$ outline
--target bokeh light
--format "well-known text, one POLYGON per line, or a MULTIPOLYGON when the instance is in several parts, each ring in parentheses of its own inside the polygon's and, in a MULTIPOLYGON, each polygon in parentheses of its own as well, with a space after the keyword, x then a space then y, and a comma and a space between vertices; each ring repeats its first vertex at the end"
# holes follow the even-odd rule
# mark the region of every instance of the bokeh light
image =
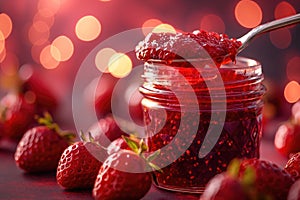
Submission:
POLYGON ((93 17, 95 16, 87 15, 89 16, 85 16, 78 20, 78 21, 76 24, 75 31, 76 35, 80 40, 85 41, 91 41, 97 38, 99 35, 101 31, 101 25, 97 18, 93 17))
POLYGON ((60 7, 61 3, 61 0, 39 0, 38 4, 38 8, 39 12, 43 13, 45 17, 46 16, 49 17, 55 15, 58 11, 60 7))
POLYGON ((74 46, 71 40, 67 36, 61 35, 54 39, 51 46, 51 53, 54 59, 55 59, 58 61, 66 61, 70 59, 73 54, 74 50, 74 46))
POLYGON ((34 21, 32 25, 35 30, 39 32, 49 32, 50 28, 50 27, 45 21, 41 20, 38 20, 34 21))
POLYGON ((294 81, 290 81, 285 87, 284 90, 284 96, 287 102, 292 103, 293 103, 297 102, 300 98, 300 86, 298 82, 294 81))
MULTIPOLYGON (((51 47, 51 45, 48 45, 44 47, 40 54, 40 62, 43 67, 47 69, 55 69, 59 64, 59 62, 55 59, 53 57, 51 52, 51 48, 52 48, 52 52, 54 52, 55 47, 51 47)), ((56 52, 57 56, 58 55, 60 54, 56 52)), ((56 51, 58 51, 57 48, 56 51)))
POLYGON ((151 18, 153 19, 149 19, 144 22, 142 26, 142 30, 144 35, 146 36, 147 35, 151 32, 152 32, 153 28, 163 23, 158 19, 151 18))
POLYGON ((257 26, 261 23, 262 19, 262 10, 260 6, 254 1, 250 0, 242 0, 238 2, 235 8, 235 17, 239 24, 247 28, 252 28, 257 26))
POLYGON ((12 30, 12 25, 13 27, 11 19, 7 14, 3 13, 1 13, 0 16, 0 30, 2 33, 5 39, 11 34, 12 30))
POLYGON ((209 15, 205 15, 201 20, 200 25, 200 29, 202 29, 208 31, 212 31, 220 33, 224 33, 225 31, 225 26, 224 22, 218 15, 212 14, 207 14, 209 15))
POLYGON ((5 48, 5 39, 4 35, 0 29, 0 52, 2 52, 5 48))
POLYGON ((160 24, 153 29, 152 32, 157 33, 165 32, 172 33, 176 33, 176 30, 172 25, 163 23, 164 24, 160 24))
POLYGON ((36 100, 36 94, 34 92, 30 91, 26 91, 24 95, 24 97, 26 100, 26 102, 30 103, 34 103, 36 100))
POLYGON ((33 45, 31 48, 31 56, 33 60, 37 63, 40 63, 40 54, 42 50, 44 47, 45 46, 37 45, 33 45))
POLYGON ((8 75, 15 75, 16 72, 19 66, 19 60, 17 56, 16 56, 14 52, 10 51, 6 51, 6 55, 4 60, 2 61, 2 65, 0 65, 1 67, 2 72, 3 72, 8 75))
POLYGON ((285 28, 281 28, 283 29, 277 29, 279 30, 272 31, 269 33, 270 39, 273 45, 278 48, 280 49, 284 49, 289 47, 291 43, 292 39, 292 37, 289 29, 285 28))
POLYGON ((275 19, 277 19, 285 17, 296 14, 295 8, 289 3, 285 1, 283 1, 277 4, 275 9, 274 14, 275 19))
POLYGON ((118 78, 122 78, 126 76, 131 72, 132 68, 132 62, 131 60, 126 54, 122 53, 116 53, 112 55, 109 61, 108 70, 113 76, 118 78))
POLYGON ((105 73, 109 72, 108 69, 110 59, 113 55, 117 53, 114 49, 110 48, 104 48, 97 52, 95 59, 95 64, 97 68, 100 71, 105 73))
POLYGON ((41 21, 45 22, 50 28, 54 23, 54 16, 49 13, 50 11, 47 9, 42 9, 44 10, 40 10, 34 15, 33 20, 33 22, 37 21, 41 21))
POLYGON ((34 45, 42 45, 46 43, 48 41, 49 37, 50 34, 49 29, 45 28, 40 30, 35 28, 37 27, 37 26, 33 24, 29 29, 28 34, 28 38, 30 42, 34 45), (44 29, 44 33, 43 31, 44 29))
POLYGON ((286 74, 289 80, 294 80, 300 82, 300 56, 295 56, 291 58, 288 62, 286 68, 286 74))
POLYGON ((6 56, 6 52, 5 48, 1 51, 0 52, 0 63, 2 63, 6 56))

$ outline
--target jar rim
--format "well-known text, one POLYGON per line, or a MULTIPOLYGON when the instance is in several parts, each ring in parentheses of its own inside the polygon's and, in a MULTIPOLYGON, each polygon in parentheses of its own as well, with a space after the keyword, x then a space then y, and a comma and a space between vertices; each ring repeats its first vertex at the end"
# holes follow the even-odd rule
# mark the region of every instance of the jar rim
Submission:
MULTIPOLYGON (((246 57, 241 56, 237 56, 235 62, 225 63, 227 64, 223 64, 218 68, 223 69, 241 69, 254 68, 262 65, 261 64, 259 61, 258 61, 254 59, 246 57)), ((198 62, 205 62, 209 63, 209 62, 213 63, 212 59, 210 58, 191 58, 189 59, 176 59, 169 61, 157 59, 150 59, 145 62, 148 63, 156 63, 165 64, 169 65, 173 63, 177 63, 191 62, 189 63, 198 62)))

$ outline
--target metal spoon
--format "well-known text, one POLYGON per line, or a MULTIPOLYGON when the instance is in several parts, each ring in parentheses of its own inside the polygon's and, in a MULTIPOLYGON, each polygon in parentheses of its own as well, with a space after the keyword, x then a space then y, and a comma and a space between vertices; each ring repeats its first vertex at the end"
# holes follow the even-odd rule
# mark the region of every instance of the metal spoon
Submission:
POLYGON ((296 14, 294 15, 276 20, 260 25, 255 28, 254 28, 243 36, 238 39, 236 39, 242 43, 242 44, 238 50, 237 53, 239 53, 248 46, 253 39, 262 34, 265 33, 281 28, 291 25, 296 24, 300 22, 300 14, 296 14))

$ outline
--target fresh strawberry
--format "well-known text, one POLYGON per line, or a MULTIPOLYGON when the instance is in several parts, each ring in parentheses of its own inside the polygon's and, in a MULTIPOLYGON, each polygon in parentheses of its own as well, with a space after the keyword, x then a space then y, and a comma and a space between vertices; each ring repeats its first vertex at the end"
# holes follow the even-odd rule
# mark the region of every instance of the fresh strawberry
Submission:
POLYGON ((282 169, 274 163, 267 161, 257 159, 253 158, 254 159, 247 159, 242 161, 240 166, 239 173, 239 177, 243 177, 247 171, 251 170, 253 172, 254 182, 254 186, 258 193, 258 195, 268 197, 272 199, 281 200, 286 199, 289 191, 289 189, 294 182, 293 178, 286 170, 282 169))
POLYGON ((81 189, 92 188, 96 179, 97 175, 102 164, 101 160, 104 160, 106 156, 106 152, 95 144, 91 142, 85 142, 81 141, 75 143, 67 148, 63 153, 61 157, 58 165, 56 177, 57 179, 57 183, 64 188, 69 189, 81 189), (95 157, 92 155, 98 155, 99 157, 95 157))
POLYGON ((7 95, 3 97, 0 101, 0 121, 2 128, 2 136, 9 140, 18 142, 22 137, 27 130, 34 122, 35 108, 34 101, 31 99, 25 96, 12 93, 8 93, 7 95))
POLYGON ((124 139, 125 138, 120 137, 122 138, 119 138, 115 140, 107 147, 107 151, 108 155, 110 155, 121 150, 122 149, 126 149, 130 150, 129 146, 128 145, 124 139))
POLYGON ((55 171, 58 165, 59 160, 62 153, 63 153, 64 149, 68 147, 70 139, 74 137, 74 135, 68 132, 64 132, 60 130, 57 124, 53 123, 52 119, 50 115, 46 114, 44 118, 40 118, 39 122, 44 125, 34 127, 28 130, 24 135, 20 141, 17 147, 14 158, 17 166, 27 172, 35 173, 36 172, 42 172, 55 171))
POLYGON ((138 87, 133 93, 129 100, 128 98, 129 108, 129 113, 133 121, 139 125, 143 126, 143 110, 141 102, 143 98, 143 95, 139 92, 138 87))
POLYGON ((288 160, 288 161, 285 167, 285 170, 289 172, 295 179, 295 180, 300 179, 300 152, 299 152, 295 154, 288 160))
POLYGON ((123 135, 128 135, 124 132, 123 132, 117 124, 112 115, 109 115, 103 118, 102 118, 90 128, 88 132, 90 132, 93 138, 103 146, 106 147, 113 141, 118 138, 119 138, 123 135))
POLYGON ((243 188, 243 187, 240 181, 234 177, 230 176, 227 172, 223 172, 223 173, 217 175, 209 181, 202 196, 201 195, 201 200, 245 200, 249 199, 243 188))
POLYGON ((100 169, 93 190, 93 196, 96 200, 121 199, 141 199, 149 190, 151 186, 151 176, 149 172, 144 171, 147 165, 145 160, 132 151, 128 150, 121 150, 109 156, 103 164, 100 169))
POLYGON ((300 200, 300 180, 297 181, 291 186, 288 196, 287 200, 300 200))
POLYGON ((290 154, 295 153, 300 151, 300 124, 295 123, 292 121, 287 121, 279 127, 275 135, 274 144, 276 149, 283 155, 287 157, 289 157, 290 154))
POLYGON ((101 79, 97 78, 91 81, 91 83, 89 84, 84 92, 86 103, 90 106, 94 107, 97 115, 97 117, 102 118, 106 116, 108 114, 112 113, 111 105, 111 101, 114 88, 116 84, 119 79, 118 79, 114 77, 110 74, 105 73, 101 75, 101 79))
POLYGON ((107 147, 107 151, 108 155, 110 155, 123 149, 131 150, 139 154, 148 150, 148 147, 144 141, 145 140, 139 139, 136 135, 132 134, 128 135, 130 136, 123 136, 115 140, 107 147))
POLYGON ((29 65, 23 65, 19 71, 19 76, 21 80, 21 85, 19 89, 22 94, 31 94, 32 97, 35 98, 35 103, 37 106, 37 110, 38 114, 41 114, 46 111, 55 111, 58 106, 58 100, 54 93, 50 89, 47 84, 45 84, 36 71, 34 71, 33 67, 29 65))

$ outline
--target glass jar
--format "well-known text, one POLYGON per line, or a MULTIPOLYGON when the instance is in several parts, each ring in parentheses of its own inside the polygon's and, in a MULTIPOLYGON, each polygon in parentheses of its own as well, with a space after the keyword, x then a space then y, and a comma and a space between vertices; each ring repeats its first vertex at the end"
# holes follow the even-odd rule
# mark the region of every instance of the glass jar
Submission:
POLYGON ((235 63, 223 65, 218 68, 206 60, 175 60, 169 63, 159 60, 150 60, 145 63, 143 76, 144 82, 140 89, 144 97, 142 103, 144 114, 146 141, 149 147, 149 154, 157 151, 161 151, 153 162, 161 168, 163 172, 154 172, 154 182, 160 188, 181 192, 202 193, 207 183, 213 176, 226 170, 227 166, 233 158, 258 158, 262 126, 262 110, 263 104, 262 97, 265 92, 265 88, 262 83, 263 75, 260 63, 249 58, 238 57, 235 63))

